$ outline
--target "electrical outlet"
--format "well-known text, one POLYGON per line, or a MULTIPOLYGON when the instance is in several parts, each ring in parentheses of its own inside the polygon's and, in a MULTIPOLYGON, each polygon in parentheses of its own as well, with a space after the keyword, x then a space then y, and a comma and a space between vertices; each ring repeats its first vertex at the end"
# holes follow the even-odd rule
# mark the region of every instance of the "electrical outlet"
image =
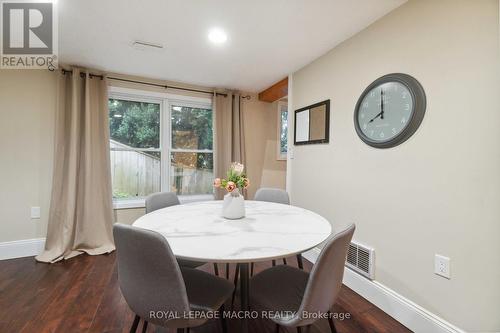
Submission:
POLYGON ((41 211, 40 207, 31 207, 31 219, 40 219, 41 215, 41 211))
POLYGON ((435 254, 434 273, 443 277, 450 279, 450 258, 441 255, 435 254))

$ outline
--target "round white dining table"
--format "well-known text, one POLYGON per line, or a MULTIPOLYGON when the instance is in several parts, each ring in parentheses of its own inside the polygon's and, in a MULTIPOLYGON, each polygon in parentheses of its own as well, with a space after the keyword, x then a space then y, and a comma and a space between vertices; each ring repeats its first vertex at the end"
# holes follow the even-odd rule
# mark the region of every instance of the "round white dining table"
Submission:
MULTIPOLYGON (((241 310, 248 310, 249 282, 249 263, 277 259, 301 253, 313 248, 328 238, 332 231, 330 223, 323 217, 309 210, 290 205, 258 201, 245 201, 246 214, 244 218, 233 220, 222 218, 222 201, 206 201, 172 206, 154 211, 139 218, 133 223, 134 226, 158 232, 166 238, 174 254, 179 258, 196 261, 219 263, 240 263, 240 276, 241 310)), ((243 333, 249 330, 245 319, 242 328, 243 333)))

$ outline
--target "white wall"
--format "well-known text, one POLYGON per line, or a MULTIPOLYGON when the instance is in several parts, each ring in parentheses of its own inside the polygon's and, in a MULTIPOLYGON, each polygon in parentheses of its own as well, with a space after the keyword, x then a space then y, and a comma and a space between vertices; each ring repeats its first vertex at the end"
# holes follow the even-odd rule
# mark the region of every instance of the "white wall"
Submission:
POLYGON ((376 248, 376 280, 461 328, 474 332, 500 331, 500 171, 500 90, 499 9, 497 0, 413 0, 400 7, 307 66, 293 74, 292 106, 296 109, 326 99, 331 99, 331 131, 330 144, 295 146, 290 178, 293 203, 313 210, 327 217, 337 230, 352 222, 357 223, 356 240, 376 248), (396 148, 380 150, 365 145, 356 134, 353 121, 354 107, 361 92, 376 78, 391 72, 403 72, 414 76, 422 83, 427 95, 427 111, 422 125, 412 138, 396 148), (433 260, 436 253, 451 257, 451 281, 433 274, 433 260))

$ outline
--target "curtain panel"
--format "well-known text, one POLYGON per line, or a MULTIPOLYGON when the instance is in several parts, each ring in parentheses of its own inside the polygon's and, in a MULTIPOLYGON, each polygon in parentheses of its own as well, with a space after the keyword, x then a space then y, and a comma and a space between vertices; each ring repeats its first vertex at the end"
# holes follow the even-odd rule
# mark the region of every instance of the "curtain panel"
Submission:
MULTIPOLYGON (((215 160, 215 177, 225 177, 228 169, 232 162, 237 162, 245 164, 245 150, 244 119, 241 104, 241 98, 239 94, 227 93, 227 96, 217 95, 214 96, 215 124, 216 141, 215 160)), ((223 189, 216 189, 215 194, 216 199, 221 199, 225 193, 223 189)))
POLYGON ((91 77, 88 71, 74 68, 72 74, 59 72, 56 122, 55 127, 55 147, 51 202, 49 216, 49 222, 44 252, 36 257, 37 261, 52 263, 84 253, 95 255, 111 252, 115 249, 112 234, 113 217, 110 166, 107 83, 105 78, 91 77))

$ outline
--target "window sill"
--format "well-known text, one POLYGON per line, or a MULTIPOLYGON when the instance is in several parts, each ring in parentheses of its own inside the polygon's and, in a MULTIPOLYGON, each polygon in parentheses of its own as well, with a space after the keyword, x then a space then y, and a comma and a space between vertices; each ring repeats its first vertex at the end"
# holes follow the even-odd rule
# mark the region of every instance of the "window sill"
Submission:
POLYGON ((145 208, 145 201, 144 197, 139 199, 131 199, 113 200, 113 209, 126 209, 141 208, 145 208))
MULTIPOLYGON (((113 200, 113 209, 117 210, 124 209, 145 208, 145 198, 141 198, 137 199, 133 199, 113 200)), ((183 204, 194 202, 205 201, 215 200, 214 195, 208 194, 204 194, 200 195, 179 195, 179 199, 182 205, 183 204)))
POLYGON ((214 195, 210 194, 200 194, 198 195, 183 195, 179 196, 179 201, 180 199, 181 204, 192 203, 190 202, 208 201, 215 200, 215 199, 214 195))

